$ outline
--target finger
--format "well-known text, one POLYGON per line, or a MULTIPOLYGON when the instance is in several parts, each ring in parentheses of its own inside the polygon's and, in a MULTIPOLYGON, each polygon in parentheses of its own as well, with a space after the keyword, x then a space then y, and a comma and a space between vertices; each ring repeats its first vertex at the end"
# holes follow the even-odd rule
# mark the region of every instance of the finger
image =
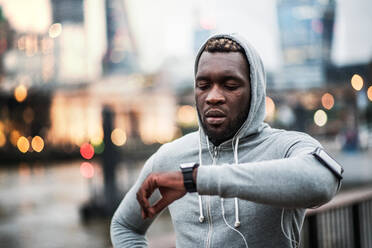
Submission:
POLYGON ((148 199, 152 194, 155 189, 155 185, 154 180, 152 175, 150 174, 145 180, 141 186, 138 192, 140 199, 143 204, 142 205, 147 208, 151 206, 150 205, 148 201, 148 199))
POLYGON ((148 209, 150 208, 150 204, 149 199, 152 194, 158 186, 157 185, 157 174, 150 174, 145 180, 142 184, 140 188, 137 193, 137 199, 144 213, 144 218, 147 218, 149 214, 148 213, 148 209))
POLYGON ((148 217, 152 218, 159 213, 171 203, 172 202, 163 197, 154 205, 148 209, 148 217))
POLYGON ((152 195, 156 188, 158 188, 158 176, 155 174, 150 174, 146 179, 143 185, 142 186, 143 191, 144 189, 145 194, 145 198, 147 199, 152 195))
POLYGON ((144 194, 140 189, 137 193, 137 200, 141 208, 141 214, 143 219, 146 219, 144 218, 148 217, 147 208, 149 207, 148 202, 146 203, 147 202, 143 199, 145 199, 144 194))
POLYGON ((147 201, 146 194, 142 191, 144 190, 140 190, 137 194, 137 199, 138 201, 141 206, 141 207, 146 208, 150 207, 149 204, 148 199, 147 201))
POLYGON ((158 188, 157 180, 157 176, 156 174, 152 174, 148 176, 145 181, 141 187, 141 200, 143 204, 142 204, 145 209, 145 211, 148 211, 148 208, 152 207, 150 205, 149 199, 155 190, 157 188, 158 188))

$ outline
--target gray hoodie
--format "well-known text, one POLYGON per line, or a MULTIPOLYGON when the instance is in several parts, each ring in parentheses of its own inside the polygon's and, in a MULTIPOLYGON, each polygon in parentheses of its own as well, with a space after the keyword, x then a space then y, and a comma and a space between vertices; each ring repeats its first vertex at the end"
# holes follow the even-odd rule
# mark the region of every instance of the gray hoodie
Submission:
MULTIPOLYGON (((153 219, 142 220, 139 204, 136 199, 136 192, 149 173, 179 170, 179 163, 199 162, 200 166, 197 175, 197 193, 189 193, 169 206, 171 216, 176 235, 176 247, 245 247, 254 248, 273 247, 286 248, 298 246, 306 208, 318 206, 327 202, 336 194, 339 182, 333 174, 309 153, 322 145, 307 134, 275 129, 264 123, 266 89, 264 68, 260 58, 252 46, 241 37, 234 35, 216 35, 212 37, 227 37, 239 43, 244 49, 250 66, 251 92, 250 110, 247 119, 232 139, 226 141, 217 147, 210 143, 202 128, 163 146, 147 160, 138 179, 121 203, 113 217, 111 225, 111 237, 114 247, 147 247, 145 234, 153 219)), ((204 44, 197 55, 195 63, 195 75, 200 56, 204 48, 204 44)), ((154 203, 161 195, 156 191, 150 199, 154 203)))

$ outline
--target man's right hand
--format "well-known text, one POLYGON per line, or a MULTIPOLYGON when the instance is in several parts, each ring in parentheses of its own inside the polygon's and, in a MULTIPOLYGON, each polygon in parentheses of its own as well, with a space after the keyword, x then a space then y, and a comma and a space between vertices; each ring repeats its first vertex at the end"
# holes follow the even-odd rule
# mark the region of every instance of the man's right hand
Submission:
POLYGON ((137 199, 141 207, 141 214, 143 219, 149 218, 153 218, 155 216, 174 201, 183 197, 187 193, 184 185, 182 172, 178 171, 173 172, 155 173, 151 173, 144 181, 137 193, 137 199), (162 198, 152 206, 150 206, 149 199, 152 193, 158 188, 162 196, 162 198))

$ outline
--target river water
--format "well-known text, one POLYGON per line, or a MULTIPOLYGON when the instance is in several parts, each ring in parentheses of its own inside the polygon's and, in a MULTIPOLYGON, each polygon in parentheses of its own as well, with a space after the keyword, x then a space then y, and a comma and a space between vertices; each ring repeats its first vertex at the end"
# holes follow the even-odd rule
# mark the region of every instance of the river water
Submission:
MULTIPOLYGON (((109 237, 109 219, 96 219, 85 223, 81 221, 79 214, 79 208, 89 199, 94 187, 101 188, 102 177, 98 169, 94 179, 90 182, 80 174, 80 161, 73 162, 62 162, 49 164, 37 163, 23 163, 16 165, 0 167, 0 248, 35 248, 84 247, 97 248, 112 247, 109 237)), ((148 233, 150 247, 172 247, 174 243, 174 236, 169 216, 166 212, 152 225, 148 233)), ((140 168, 139 166, 132 170, 128 170, 122 165, 117 174, 121 187, 127 187, 133 182, 128 182, 128 178, 136 178, 140 168)))

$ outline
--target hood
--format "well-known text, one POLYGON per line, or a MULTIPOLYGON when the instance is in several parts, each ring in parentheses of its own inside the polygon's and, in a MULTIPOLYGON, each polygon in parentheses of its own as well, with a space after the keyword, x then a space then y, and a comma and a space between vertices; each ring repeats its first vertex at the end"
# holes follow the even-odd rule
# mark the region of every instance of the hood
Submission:
MULTIPOLYGON (((218 146, 228 146, 232 145, 234 160, 235 164, 239 164, 238 148, 239 144, 239 140, 254 134, 260 133, 267 125, 263 122, 265 117, 266 80, 264 68, 261 59, 255 49, 242 37, 236 34, 218 34, 210 37, 200 48, 195 60, 194 73, 194 77, 196 76, 199 60, 207 42, 213 38, 228 38, 238 43, 243 49, 245 53, 247 61, 250 67, 251 99, 249 112, 246 120, 234 136, 229 140, 225 141, 218 146)), ((224 207, 223 198, 221 198, 221 206, 223 219, 228 228, 238 233, 242 237, 247 248, 248 246, 245 238, 236 228, 240 227, 239 207, 238 198, 235 198, 235 222, 233 227, 226 221, 224 207)), ((199 165, 203 166, 202 155, 202 143, 207 146, 210 155, 213 157, 210 147, 209 140, 206 136, 200 119, 198 119, 199 125, 199 165)), ((199 194, 199 213, 200 211, 199 221, 204 223, 203 205, 201 196, 199 194)), ((194 87, 196 85, 194 81, 194 87)))
MULTIPOLYGON (((218 34, 212 36, 203 44, 199 50, 195 60, 194 71, 194 78, 197 72, 199 60, 202 53, 208 40, 215 38, 227 38, 232 40, 238 43, 244 50, 246 57, 248 63, 250 67, 251 98, 250 108, 248 116, 244 123, 232 139, 239 138, 239 139, 261 132, 266 125, 263 121, 265 117, 266 78, 263 64, 260 57, 257 52, 252 45, 247 42, 244 38, 237 34, 218 34)), ((200 131, 203 133, 202 138, 203 142, 205 138, 205 133, 199 119, 199 123, 200 131)), ((195 88, 195 81, 194 86, 195 88)))

